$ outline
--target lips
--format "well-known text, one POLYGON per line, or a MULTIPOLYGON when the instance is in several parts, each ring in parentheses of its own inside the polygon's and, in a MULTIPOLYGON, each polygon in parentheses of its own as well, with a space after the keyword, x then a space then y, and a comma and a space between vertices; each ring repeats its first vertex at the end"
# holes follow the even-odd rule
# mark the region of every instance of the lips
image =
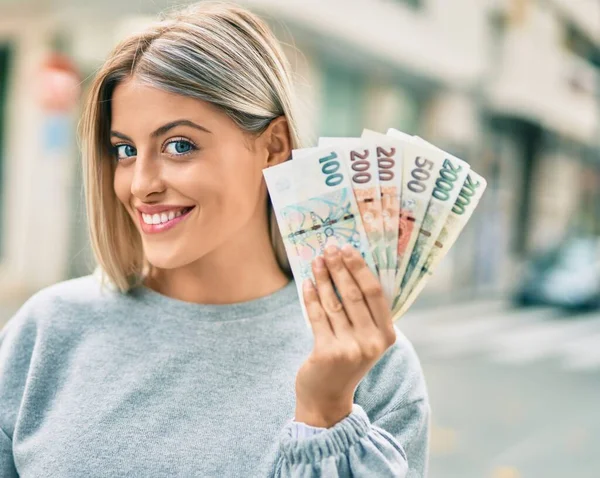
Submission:
MULTIPOLYGON (((142 231, 147 234, 153 234, 169 230, 175 227, 187 218, 195 208, 195 206, 190 207, 163 209, 162 213, 147 214, 138 208, 138 217, 142 231), (148 224, 151 218, 153 224, 148 224)), ((151 210, 153 209, 147 208, 145 210, 151 210)))
POLYGON ((174 211, 188 207, 193 207, 192 205, 188 205, 164 204, 142 204, 133 207, 143 213, 148 214, 159 214, 163 212, 168 212, 172 210, 174 211))
POLYGON ((154 224, 158 224, 165 223, 169 220, 173 220, 175 217, 179 217, 187 212, 193 208, 190 207, 183 207, 185 208, 173 209, 167 210, 163 212, 152 214, 147 214, 142 211, 142 218, 145 223, 150 225, 154 224))

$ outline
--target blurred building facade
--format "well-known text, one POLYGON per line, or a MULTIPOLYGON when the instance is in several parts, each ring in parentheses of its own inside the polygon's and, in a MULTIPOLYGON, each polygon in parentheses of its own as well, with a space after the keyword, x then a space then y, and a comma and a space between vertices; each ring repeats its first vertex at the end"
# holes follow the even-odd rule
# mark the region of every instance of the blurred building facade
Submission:
MULTIPOLYGON (((552 244, 569 231, 600 232, 600 2, 596 0, 355 0, 239 0, 266 17, 282 40, 297 75, 305 128, 313 142, 318 136, 358 136, 364 127, 384 132, 389 126, 421 136, 469 162, 490 184, 481 205, 424 293, 463 296, 507 293, 523 260, 532 251, 552 244)), ((87 243, 79 157, 74 135, 78 114, 76 109, 57 116, 43 109, 36 94, 41 86, 36 82, 38 67, 52 48, 63 49, 80 69, 84 87, 119 38, 144 25, 160 10, 169 6, 167 1, 125 3, 112 0, 93 5, 81 0, 64 0, 60 2, 6 0, 0 4, 0 288, 6 294, 34 290, 56 281, 90 272, 91 255, 87 243)))

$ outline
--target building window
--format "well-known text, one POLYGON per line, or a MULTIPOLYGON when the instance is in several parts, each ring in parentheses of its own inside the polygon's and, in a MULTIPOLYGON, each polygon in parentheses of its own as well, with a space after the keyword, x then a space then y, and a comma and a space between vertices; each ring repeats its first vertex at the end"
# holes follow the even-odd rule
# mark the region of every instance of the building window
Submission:
POLYGON ((6 122, 6 104, 9 76, 11 71, 10 66, 10 50, 8 46, 0 45, 0 258, 3 254, 4 250, 4 216, 2 212, 5 208, 3 207, 4 199, 4 169, 5 135, 4 137, 6 122))
POLYGON ((573 25, 571 24, 567 24, 564 29, 564 44, 568 51, 593 64, 596 68, 600 68, 600 48, 584 34, 573 25))
POLYGON ((399 3, 407 5, 412 8, 416 8, 414 9, 420 8, 423 6, 424 0, 392 0, 396 3, 399 3))
POLYGON ((365 109, 366 82, 361 72, 327 62, 322 64, 322 85, 320 106, 321 110, 320 126, 318 132, 320 136, 347 137, 359 137, 362 133, 365 109))

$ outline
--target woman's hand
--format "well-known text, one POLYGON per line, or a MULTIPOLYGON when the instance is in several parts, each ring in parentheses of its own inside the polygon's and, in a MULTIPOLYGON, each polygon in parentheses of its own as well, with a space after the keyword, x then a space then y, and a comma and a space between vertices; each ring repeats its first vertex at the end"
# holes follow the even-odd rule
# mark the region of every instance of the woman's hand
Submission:
POLYGON ((358 251, 346 244, 341 251, 336 246, 329 246, 325 252, 325 260, 319 256, 311 263, 317 288, 308 279, 303 285, 304 300, 314 336, 314 349, 300 368, 296 378, 296 411, 295 420, 313 426, 329 428, 351 413, 355 389, 361 380, 389 347, 395 343, 396 337, 389 305, 378 279, 373 274, 358 251), (341 303, 334 290, 333 283, 342 298, 341 303))

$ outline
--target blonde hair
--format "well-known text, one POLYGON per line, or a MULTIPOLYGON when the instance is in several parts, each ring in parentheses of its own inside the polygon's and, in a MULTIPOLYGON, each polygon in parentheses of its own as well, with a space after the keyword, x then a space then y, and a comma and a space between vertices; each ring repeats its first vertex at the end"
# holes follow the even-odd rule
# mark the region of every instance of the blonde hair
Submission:
MULTIPOLYGON (((220 108, 242 129, 248 133, 259 134, 265 130, 273 119, 283 115, 287 119, 292 148, 301 147, 290 66, 278 41, 264 21, 246 9, 224 2, 202 2, 170 13, 144 31, 129 37, 117 45, 94 79, 85 106, 79 131, 83 154, 83 171, 90 240, 102 281, 124 292, 141 283, 150 266, 144 255, 140 235, 129 215, 114 193, 113 186, 114 166, 110 144, 111 96, 117 84, 132 77, 145 84, 173 93, 206 101, 220 108)), ((269 198, 267 202, 271 242, 280 267, 291 277, 290 267, 269 198)))

